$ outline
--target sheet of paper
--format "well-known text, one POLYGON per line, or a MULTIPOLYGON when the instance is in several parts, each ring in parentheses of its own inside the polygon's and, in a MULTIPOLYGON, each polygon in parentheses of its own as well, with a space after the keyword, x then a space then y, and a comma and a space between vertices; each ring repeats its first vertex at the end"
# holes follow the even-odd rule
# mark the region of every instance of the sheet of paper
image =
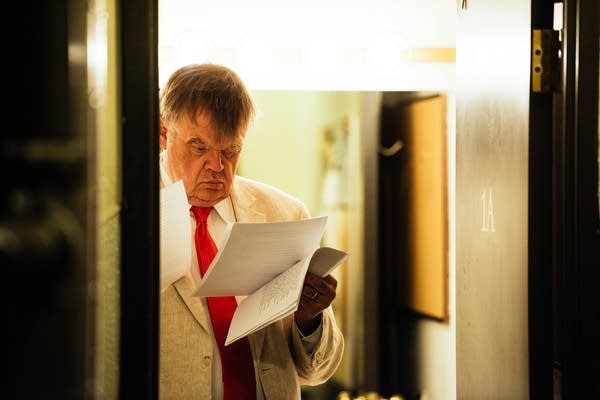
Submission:
POLYGON ((271 223, 230 223, 218 253, 208 269, 195 293, 196 296, 208 296, 249 295, 268 282, 301 260, 308 259, 318 247, 324 232, 327 216, 321 216, 303 220, 271 223))
POLYGON ((305 260, 299 262, 266 284, 246 298, 239 304, 233 317, 225 344, 227 345, 242 337, 254 332, 275 321, 295 312, 298 307, 304 280, 309 262, 305 260))
POLYGON ((182 181, 180 180, 172 184, 164 187, 160 190, 160 261, 161 291, 165 289, 172 283, 186 274, 190 268, 192 247, 191 228, 191 221, 189 215, 189 206, 186 193, 182 181))
POLYGON ((240 303, 233 317, 225 344, 228 345, 238 339, 254 332, 277 320, 281 319, 297 310, 300 300, 304 280, 307 270, 321 276, 325 276, 335 269, 348 256, 347 252, 328 247, 317 248, 310 260, 301 261, 282 273, 247 297, 240 303))
POLYGON ((309 271, 323 277, 330 273, 332 271, 343 261, 348 257, 348 253, 340 250, 329 247, 321 247, 315 251, 311 258, 308 270, 309 271))

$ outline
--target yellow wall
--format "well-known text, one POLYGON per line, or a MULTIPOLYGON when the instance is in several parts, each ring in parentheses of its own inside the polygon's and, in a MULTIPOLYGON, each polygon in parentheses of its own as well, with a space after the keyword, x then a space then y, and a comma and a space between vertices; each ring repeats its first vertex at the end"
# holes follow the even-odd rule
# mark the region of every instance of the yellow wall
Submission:
POLYGON ((303 200, 314 215, 319 212, 319 187, 321 171, 319 144, 323 130, 338 123, 345 116, 358 114, 359 92, 282 92, 253 92, 258 114, 253 127, 249 130, 238 172, 242 175, 272 184, 303 200))

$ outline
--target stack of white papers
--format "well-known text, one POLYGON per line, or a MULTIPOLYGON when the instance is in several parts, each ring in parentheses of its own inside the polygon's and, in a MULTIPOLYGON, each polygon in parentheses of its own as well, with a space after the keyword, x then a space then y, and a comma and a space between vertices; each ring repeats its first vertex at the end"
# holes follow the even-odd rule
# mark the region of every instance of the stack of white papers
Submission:
POLYGON ((348 256, 346 252, 327 247, 318 248, 325 229, 326 217, 322 216, 303 220, 268 223, 230 223, 218 253, 205 274, 195 295, 200 296, 247 296, 240 302, 232 320, 226 343, 226 345, 292 313, 297 310, 306 273, 310 271, 321 276, 327 275, 348 256))

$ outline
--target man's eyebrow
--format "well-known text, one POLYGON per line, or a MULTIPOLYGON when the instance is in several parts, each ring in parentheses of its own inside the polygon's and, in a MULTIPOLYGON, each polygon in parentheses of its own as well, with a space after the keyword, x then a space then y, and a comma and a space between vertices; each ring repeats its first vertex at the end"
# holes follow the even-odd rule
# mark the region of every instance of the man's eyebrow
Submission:
POLYGON ((197 137, 192 137, 188 139, 187 143, 191 144, 200 145, 206 145, 206 143, 201 138, 197 137))
MULTIPOLYGON (((207 143, 202 139, 199 137, 192 137, 188 139, 187 144, 191 144, 197 146, 203 146, 208 147, 207 143)), ((241 141, 237 141, 233 143, 227 148, 223 149, 224 150, 240 151, 241 150, 243 146, 243 142, 241 141)))

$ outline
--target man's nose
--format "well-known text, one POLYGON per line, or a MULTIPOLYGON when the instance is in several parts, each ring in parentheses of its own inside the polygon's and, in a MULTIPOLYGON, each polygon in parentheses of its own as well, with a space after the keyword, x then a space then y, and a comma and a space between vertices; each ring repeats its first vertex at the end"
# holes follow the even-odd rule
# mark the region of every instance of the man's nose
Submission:
POLYGON ((214 171, 221 171, 224 167, 222 161, 222 154, 220 150, 210 150, 207 155, 207 159, 206 163, 208 168, 214 171))

